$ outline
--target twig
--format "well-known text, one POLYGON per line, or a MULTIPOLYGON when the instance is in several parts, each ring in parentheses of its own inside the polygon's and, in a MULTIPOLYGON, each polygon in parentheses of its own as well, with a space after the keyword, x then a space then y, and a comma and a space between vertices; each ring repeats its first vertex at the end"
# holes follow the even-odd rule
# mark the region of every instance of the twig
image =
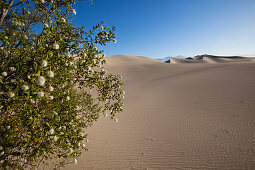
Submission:
MULTIPOLYGON (((9 9, 3 9, 1 18, 0 19, 0 25, 2 25, 4 18, 7 16, 9 9)), ((9 7, 11 7, 14 1, 15 0, 11 0, 9 3, 9 7)))

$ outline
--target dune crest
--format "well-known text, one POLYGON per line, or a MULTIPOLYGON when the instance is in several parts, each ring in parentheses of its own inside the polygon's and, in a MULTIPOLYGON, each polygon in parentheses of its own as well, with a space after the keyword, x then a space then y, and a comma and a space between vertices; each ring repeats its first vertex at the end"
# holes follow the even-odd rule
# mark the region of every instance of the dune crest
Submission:
POLYGON ((199 56, 184 58, 171 58, 169 62, 173 64, 190 63, 207 63, 211 64, 220 63, 251 63, 255 62, 255 57, 249 57, 231 56, 222 56, 204 55, 199 55, 199 56))

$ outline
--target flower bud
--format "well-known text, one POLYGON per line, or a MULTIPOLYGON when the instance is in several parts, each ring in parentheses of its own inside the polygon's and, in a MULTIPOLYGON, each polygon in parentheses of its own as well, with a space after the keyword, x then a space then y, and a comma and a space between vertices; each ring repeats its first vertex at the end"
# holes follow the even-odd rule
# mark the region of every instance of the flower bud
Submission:
POLYGON ((43 86, 44 85, 46 80, 43 76, 39 76, 38 78, 38 82, 40 86, 43 86))
POLYGON ((48 77, 52 77, 50 78, 54 77, 54 72, 52 71, 48 71, 47 73, 48 77))
POLYGON ((30 87, 24 84, 21 86, 21 88, 23 91, 27 91, 29 88, 30 87))
POLYGON ((8 97, 13 98, 15 95, 15 93, 11 91, 8 91, 7 93, 8 97))
POLYGON ((72 9, 72 12, 75 16, 77 13, 75 9, 72 9))
POLYGON ((7 72, 2 72, 2 76, 7 76, 8 75, 7 72))
POLYGON ((46 67, 47 67, 47 62, 48 61, 44 60, 41 62, 41 66, 46 67))
POLYGON ((117 124, 118 120, 116 117, 114 120, 117 124))
POLYGON ((38 92, 38 96, 40 97, 44 97, 44 92, 38 92))
POLYGON ((49 134, 53 135, 54 133, 54 129, 52 127, 49 132, 49 134))
POLYGON ((54 98, 54 96, 49 96, 49 100, 53 100, 54 98))
POLYGON ((49 91, 53 92, 52 91, 55 89, 51 86, 49 86, 49 91))
POLYGON ((55 43, 53 45, 53 49, 57 49, 55 50, 59 49, 59 44, 55 43))
POLYGON ((13 67, 8 68, 11 70, 9 71, 15 71, 15 68, 13 67))

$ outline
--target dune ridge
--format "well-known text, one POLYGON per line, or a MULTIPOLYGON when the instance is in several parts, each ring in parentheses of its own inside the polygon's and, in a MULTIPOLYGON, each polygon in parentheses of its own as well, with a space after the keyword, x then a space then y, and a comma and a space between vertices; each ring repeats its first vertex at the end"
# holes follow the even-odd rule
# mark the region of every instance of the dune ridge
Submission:
POLYGON ((222 56, 204 55, 197 55, 199 56, 184 58, 171 58, 168 62, 172 63, 170 64, 193 63, 205 63, 209 64, 222 63, 251 63, 255 62, 255 57, 250 57, 232 56, 222 56))
MULTIPOLYGON (((157 170, 174 169, 255 169, 255 135, 254 131, 255 127, 255 81, 254 77, 255 73, 255 63, 251 62, 250 63, 234 62, 225 64, 219 63, 210 64, 206 63, 202 64, 170 64, 159 62, 149 58, 144 57, 120 55, 107 56, 107 70, 111 73, 117 73, 123 75, 124 89, 126 91, 124 111, 118 115, 119 122, 116 123, 108 118, 103 117, 90 128, 86 131, 90 141, 87 145, 89 151, 84 153, 82 157, 78 160, 78 164, 65 169, 117 170, 121 169, 134 170, 148 170, 153 169, 157 170)), ((239 60, 234 57, 233 60, 239 60)))

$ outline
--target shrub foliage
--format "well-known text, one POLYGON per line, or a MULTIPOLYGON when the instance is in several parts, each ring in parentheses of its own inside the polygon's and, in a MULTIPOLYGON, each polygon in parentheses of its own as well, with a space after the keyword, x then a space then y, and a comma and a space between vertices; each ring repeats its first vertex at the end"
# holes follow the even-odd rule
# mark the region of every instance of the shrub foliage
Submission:
POLYGON ((77 158, 81 155, 81 151, 86 149, 85 143, 88 134, 84 134, 84 129, 90 126, 102 115, 108 116, 116 121, 115 115, 122 110, 123 105, 122 100, 124 93, 121 89, 121 76, 109 74, 104 69, 104 65, 106 61, 103 51, 99 51, 96 47, 97 44, 104 45, 109 42, 116 42, 115 37, 115 27, 110 28, 105 26, 103 22, 95 26, 90 30, 85 31, 85 27, 77 28, 72 22, 77 12, 73 8, 75 0, 25 0, 19 1, 15 4, 14 0, 2 0, 0 3, 1 12, 0 29, 0 89, 0 165, 1 169, 9 169, 16 168, 20 169, 37 167, 41 163, 48 159, 52 160, 56 168, 72 162, 77 163, 77 158))

